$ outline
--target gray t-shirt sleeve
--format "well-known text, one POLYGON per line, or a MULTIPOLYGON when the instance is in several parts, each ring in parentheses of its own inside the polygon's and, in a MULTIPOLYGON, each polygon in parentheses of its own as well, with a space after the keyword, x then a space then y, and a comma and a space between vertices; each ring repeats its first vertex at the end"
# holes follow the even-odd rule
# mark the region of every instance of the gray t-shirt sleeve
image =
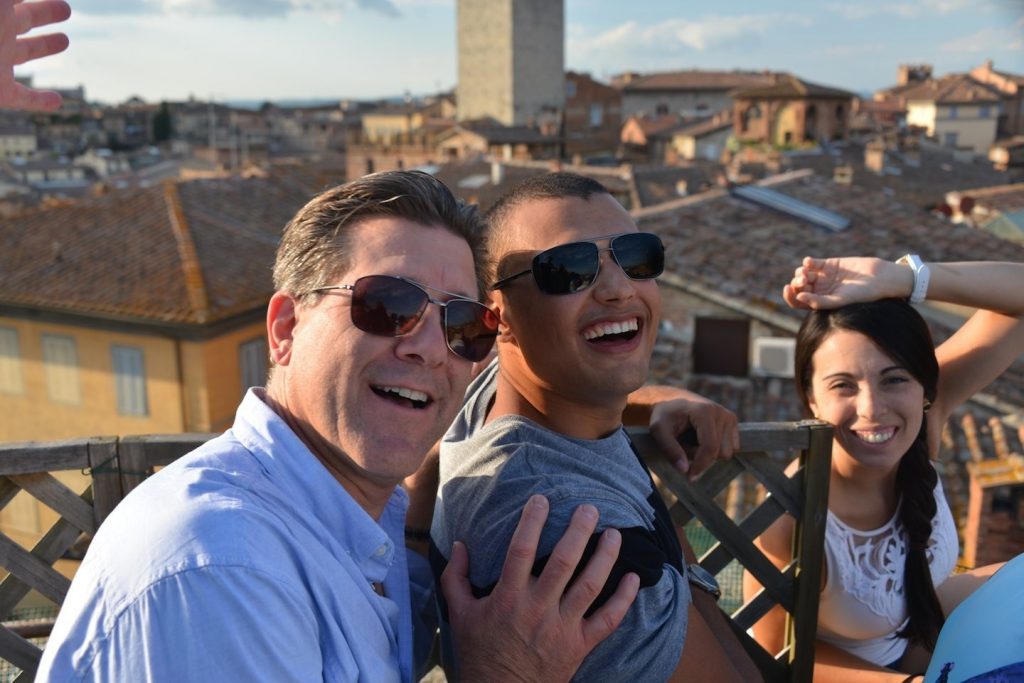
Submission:
MULTIPOLYGON (((548 475, 501 482, 489 490, 485 499, 478 499, 477 516, 454 529, 452 537, 464 540, 470 552, 471 579, 477 587, 491 587, 500 575, 510 541, 520 517, 522 506, 533 493, 545 494, 551 507, 538 550, 538 559, 549 555, 567 527, 576 507, 585 502, 595 505, 600 513, 599 531, 611 527, 622 529, 641 529, 648 524, 638 511, 612 492, 596 490, 577 476, 548 475)), ((654 583, 642 586, 635 601, 616 631, 596 647, 585 660, 574 680, 607 682, 656 681, 667 679, 676 668, 685 638, 690 597, 689 584, 670 564, 662 564, 659 578, 654 583)))

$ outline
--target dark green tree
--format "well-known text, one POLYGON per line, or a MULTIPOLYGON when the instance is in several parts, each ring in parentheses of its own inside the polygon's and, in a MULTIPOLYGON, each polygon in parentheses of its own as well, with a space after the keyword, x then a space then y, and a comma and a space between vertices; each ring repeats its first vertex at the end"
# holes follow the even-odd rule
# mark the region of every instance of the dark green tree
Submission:
POLYGON ((152 125, 154 141, 158 143, 168 141, 171 137, 173 131, 171 115, 169 109, 168 103, 163 101, 157 114, 154 116, 152 125))

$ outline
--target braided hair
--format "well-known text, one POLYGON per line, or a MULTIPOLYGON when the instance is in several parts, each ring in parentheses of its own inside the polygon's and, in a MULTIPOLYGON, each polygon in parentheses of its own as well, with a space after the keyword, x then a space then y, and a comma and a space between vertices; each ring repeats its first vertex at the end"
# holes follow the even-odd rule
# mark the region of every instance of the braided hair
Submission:
MULTIPOLYGON (((798 333, 795 356, 798 395, 805 409, 809 410, 813 355, 824 340, 835 330, 847 330, 865 335, 923 386, 928 405, 936 399, 939 369, 930 332, 923 318, 904 300, 885 299, 871 302, 852 304, 831 310, 812 311, 805 319, 798 333)), ((927 439, 927 415, 924 415, 914 442, 900 460, 896 476, 897 490, 901 496, 899 518, 907 538, 908 549, 904 569, 904 591, 909 619, 905 628, 897 634, 932 651, 945 618, 933 584, 926 553, 937 508, 934 493, 938 476, 930 461, 927 439)))

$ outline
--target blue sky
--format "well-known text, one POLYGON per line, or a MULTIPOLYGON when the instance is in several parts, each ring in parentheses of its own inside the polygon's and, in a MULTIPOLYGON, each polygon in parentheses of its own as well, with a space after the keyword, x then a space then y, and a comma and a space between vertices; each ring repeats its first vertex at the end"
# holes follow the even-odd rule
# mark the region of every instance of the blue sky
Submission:
MULTIPOLYGON (((436 92, 456 85, 455 0, 70 0, 75 16, 64 26, 72 41, 69 51, 17 72, 34 75, 37 86, 85 86, 88 98, 117 103, 134 94, 149 100, 195 98, 223 100, 256 99, 363 98, 436 92)), ((870 91, 894 83, 898 63, 932 62, 937 74, 966 70, 990 57, 998 69, 1024 74, 1024 0, 721 0, 699 3, 688 0, 566 0, 566 66, 605 79, 623 70, 652 71, 690 68, 787 70, 811 81, 857 91, 870 91)))

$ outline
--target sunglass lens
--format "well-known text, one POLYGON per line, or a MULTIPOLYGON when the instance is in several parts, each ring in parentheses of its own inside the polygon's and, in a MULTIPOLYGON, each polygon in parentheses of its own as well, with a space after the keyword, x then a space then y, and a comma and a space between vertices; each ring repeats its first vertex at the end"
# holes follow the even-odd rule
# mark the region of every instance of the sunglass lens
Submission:
POLYGON ((497 334, 498 320, 494 312, 482 304, 472 301, 455 299, 448 302, 446 306, 445 328, 448 346, 456 354, 473 362, 483 360, 488 354, 493 346, 497 334))
POLYGON ((567 294, 577 292, 591 285, 598 271, 598 248, 595 244, 586 242, 576 242, 558 246, 542 252, 534 258, 532 268, 535 279, 540 289, 547 294, 567 294))
POLYGON ((373 275, 360 278, 354 283, 351 311, 353 324, 359 329, 368 333, 383 336, 397 336, 411 331, 421 316, 428 302, 427 294, 411 283, 388 276, 373 275))
POLYGON ((611 242, 612 252, 616 261, 625 273, 632 279, 650 279, 658 277, 663 272, 664 264, 664 247, 660 239, 656 235, 649 233, 632 233, 618 236, 611 242))

